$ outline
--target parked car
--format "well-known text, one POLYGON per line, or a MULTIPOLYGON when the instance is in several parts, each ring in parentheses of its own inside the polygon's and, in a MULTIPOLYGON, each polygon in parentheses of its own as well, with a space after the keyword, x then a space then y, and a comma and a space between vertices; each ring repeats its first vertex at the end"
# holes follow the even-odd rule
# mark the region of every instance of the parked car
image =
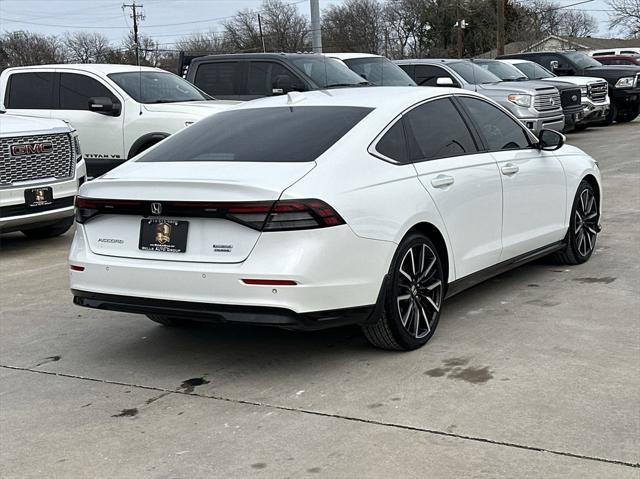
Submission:
POLYGON ((609 95, 611 103, 609 113, 605 120, 605 124, 610 124, 614 121, 623 122, 630 122, 640 114, 640 66, 604 66, 594 58, 580 51, 565 51, 563 52, 535 52, 501 56, 500 59, 524 59, 538 63, 559 76, 572 76, 576 75, 602 78, 606 79, 609 85, 609 95))
POLYGON ((340 61, 320 55, 310 54, 286 54, 257 53, 253 54, 236 54, 203 56, 194 58, 188 66, 183 67, 186 72, 186 79, 208 94, 222 99, 243 100, 251 100, 276 95, 281 95, 293 91, 306 91, 337 88, 367 86, 368 82, 348 68, 340 61))
POLYGON ((575 129, 577 123, 583 120, 584 114, 584 110, 581 99, 581 89, 570 83, 556 80, 544 83, 530 79, 517 68, 509 64, 504 63, 499 60, 474 60, 474 63, 486 69, 498 77, 504 82, 517 82, 521 85, 525 85, 534 88, 541 85, 551 85, 558 89, 565 122, 564 131, 571 131, 575 129))
POLYGON ((445 298, 487 278, 541 256, 557 253, 560 261, 573 265, 587 261, 594 250, 600 222, 601 186, 597 162, 577 148, 565 144, 562 134, 544 128, 537 139, 508 111, 480 94, 457 89, 390 87, 296 93, 250 102, 196 123, 97 180, 82 185, 77 204, 77 230, 70 250, 71 287, 75 304, 86 307, 143 314, 163 325, 180 325, 191 320, 240 322, 310 330, 357 323, 374 346, 404 351, 425 345, 435 332, 445 298))
POLYGON ((156 68, 111 64, 67 64, 8 68, 0 76, 0 103, 11 113, 64 120, 76 129, 83 147, 89 177, 96 177, 111 169, 170 135, 202 118, 230 107, 233 102, 215 101, 178 76, 156 68))
POLYGON ((513 65, 531 80, 541 80, 555 83, 556 81, 561 80, 580 87, 581 91, 581 101, 584 109, 583 111, 584 115, 582 120, 576 123, 576 129, 581 130, 585 128, 590 124, 602 122, 607 116, 610 108, 610 102, 608 94, 608 84, 605 79, 594 77, 572 76, 567 76, 559 77, 537 63, 528 60, 514 59, 504 59, 499 61, 513 65))
POLYGON ((611 55, 629 55, 640 54, 640 46, 638 47, 628 47, 612 49, 602 49, 594 50, 589 52, 590 55, 596 57, 611 55))
POLYGON ((552 129, 561 132, 564 128, 564 116, 561 104, 560 94, 556 88, 550 85, 525 86, 511 82, 504 82, 492 73, 467 60, 400 60, 396 62, 419 86, 452 86, 481 93, 497 102, 506 108, 527 126, 532 131, 537 135, 544 129, 552 129))
POLYGON ((343 62, 349 68, 374 86, 416 86, 416 84, 405 72, 394 63, 385 57, 378 55, 359 53, 327 53, 326 56, 343 62))
POLYGON ((0 115, 0 233, 20 231, 28 237, 34 239, 46 238, 60 235, 66 232, 73 224, 74 202, 78 187, 86 180, 86 170, 76 133, 70 126, 59 120, 33 118, 9 115, 2 111, 0 115))
POLYGON ((603 56, 605 55, 600 55, 595 58, 604 65, 640 65, 640 53, 635 55, 611 55, 603 56))

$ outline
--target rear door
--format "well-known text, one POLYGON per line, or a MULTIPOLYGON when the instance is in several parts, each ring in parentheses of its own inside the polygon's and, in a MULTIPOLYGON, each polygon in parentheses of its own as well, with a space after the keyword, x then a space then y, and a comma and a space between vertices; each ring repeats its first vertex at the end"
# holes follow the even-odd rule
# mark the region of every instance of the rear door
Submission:
POLYGON ((502 260, 506 260, 562 240, 566 231, 565 225, 566 183, 563 167, 553 152, 542 151, 532 146, 531 139, 521 124, 495 106, 481 99, 461 96, 458 100, 468 113, 482 137, 486 149, 496 159, 500 173, 503 193, 502 260))
POLYGON ((39 69, 35 71, 12 73, 8 79, 6 89, 4 93, 4 105, 8 112, 19 115, 49 118, 51 117, 51 110, 54 104, 54 88, 56 81, 56 74, 54 70, 43 70, 39 69))
POLYGON ((195 74, 192 81, 200 89, 217 99, 240 100, 247 100, 246 83, 246 62, 238 60, 222 60, 217 61, 197 63, 195 74))
POLYGON ((403 116, 407 137, 410 158, 413 162, 422 184, 435 203, 445 223, 455 262, 456 276, 460 278, 498 263, 501 253, 502 203, 502 191, 499 172, 495 160, 490 154, 479 151, 478 145, 468 126, 451 99, 447 97, 429 101, 416 107, 403 116))
POLYGON ((298 91, 303 91, 307 89, 305 85, 300 78, 287 67, 279 62, 269 61, 252 60, 248 62, 248 71, 247 80, 246 99, 253 99, 282 94, 285 92, 285 87, 289 90, 298 91))

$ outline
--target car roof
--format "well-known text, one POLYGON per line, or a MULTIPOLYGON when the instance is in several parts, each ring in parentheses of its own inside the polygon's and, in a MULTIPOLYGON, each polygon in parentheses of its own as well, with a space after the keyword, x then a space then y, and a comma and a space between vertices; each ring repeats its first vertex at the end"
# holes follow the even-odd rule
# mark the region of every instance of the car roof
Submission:
POLYGON ((293 92, 287 95, 275 96, 254 100, 231 108, 234 109, 243 109, 277 107, 316 106, 345 106, 371 108, 396 114, 419 102, 443 95, 460 94, 460 93, 483 96, 466 90, 462 91, 458 88, 428 87, 409 86, 405 87, 373 87, 367 86, 303 92, 293 92))
POLYGON ((335 58, 342 60, 356 59, 361 58, 385 58, 380 55, 371 54, 367 53, 324 53, 325 56, 335 58))
POLYGON ((407 59, 403 60, 396 60, 395 63, 398 64, 448 64, 452 63, 468 61, 468 59, 407 59))
POLYGON ((239 59, 248 58, 271 59, 296 58, 306 57, 317 58, 322 58, 322 55, 311 53, 286 53, 241 53, 221 54, 205 55, 194 58, 192 63, 199 62, 222 59, 239 59))
POLYGON ((50 69, 72 69, 104 74, 145 71, 163 72, 165 71, 158 68, 123 64, 47 64, 45 65, 39 65, 15 67, 7 69, 8 71, 19 70, 50 69))

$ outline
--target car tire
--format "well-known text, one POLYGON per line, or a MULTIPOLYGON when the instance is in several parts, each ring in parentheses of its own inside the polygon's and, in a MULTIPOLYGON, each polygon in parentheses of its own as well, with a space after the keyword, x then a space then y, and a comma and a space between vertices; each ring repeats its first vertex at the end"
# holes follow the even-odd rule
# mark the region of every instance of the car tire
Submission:
POLYGON ((616 119, 618 110, 616 106, 612 103, 610 107, 609 111, 606 117, 601 121, 595 124, 598 126, 610 126, 614 121, 616 119))
POLYGON ((558 262, 562 264, 571 265, 575 265, 585 263, 590 258, 595 248, 599 226, 599 208, 598 199, 592 186, 586 181, 582 181, 579 186, 576 193, 573 204, 570 223, 566 239, 567 244, 565 249, 555 255, 558 262))
POLYGON ((55 224, 43 227, 22 230, 21 232, 30 239, 34 239, 34 240, 50 238, 54 237, 59 236, 67 232, 72 226, 74 221, 73 217, 72 217, 55 224))
POLYGON ((392 261, 386 286, 383 311, 373 324, 363 324, 363 331, 367 339, 373 346, 384 349, 407 351, 416 349, 427 343, 433 335, 438 323, 445 290, 445 281, 441 258, 437 248, 425 235, 415 233, 406 237, 400 244, 392 261))
POLYGON ((147 318, 155 322, 164 326, 171 327, 189 327, 194 325, 195 321, 190 320, 182 318, 163 315, 147 314, 147 318))
POLYGON ((619 112, 617 116, 616 121, 623 123, 630 122, 636 119, 640 113, 640 105, 636 105, 630 109, 619 112))

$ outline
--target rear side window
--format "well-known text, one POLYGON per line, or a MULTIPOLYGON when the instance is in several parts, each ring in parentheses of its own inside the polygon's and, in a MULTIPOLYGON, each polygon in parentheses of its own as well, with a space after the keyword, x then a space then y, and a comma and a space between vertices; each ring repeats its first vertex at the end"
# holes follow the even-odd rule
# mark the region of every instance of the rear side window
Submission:
POLYGON ((70 73, 62 73, 60 76, 60 104, 59 109, 66 110, 89 110, 89 98, 94 97, 109 97, 114 103, 118 102, 117 98, 113 95, 111 91, 98 81, 85 75, 70 73))
POLYGON ((5 102, 5 107, 15 109, 51 109, 53 106, 53 97, 55 73, 51 72, 35 72, 31 73, 17 73, 10 76, 7 95, 5 102))
POLYGON ((451 76, 450 74, 443 69, 439 67, 428 65, 416 65, 415 70, 415 79, 416 83, 420 86, 437 86, 437 78, 441 77, 445 77, 450 78, 456 83, 457 83, 451 76))
POLYGON ((522 126, 506 114, 494 106, 484 101, 473 98, 465 97, 461 97, 460 100, 465 107, 488 144, 490 150, 494 151, 529 148, 531 145, 529 139, 522 126))
POLYGON ((409 146, 409 158, 413 161, 431 160, 467 154, 477 152, 477 148, 466 124, 449 98, 445 98, 426 103, 413 109, 404 116, 406 130, 409 146))
POLYGON ((224 111, 201 120, 190 126, 179 133, 171 136, 146 153, 137 161, 146 162, 173 162, 184 161, 209 162, 213 161, 236 162, 312 162, 341 138, 370 112, 370 108, 327 106, 311 107, 301 106, 244 109, 224 111))
POLYGON ((375 147, 376 151, 388 158, 401 163, 406 163, 406 142, 403 123, 400 119, 384 134, 375 147))
POLYGON ((233 61, 231 62, 221 62, 203 63, 198 66, 194 80, 194 84, 199 88, 209 94, 215 97, 221 97, 227 95, 238 95, 243 93, 239 91, 238 83, 239 85, 241 63, 233 61))

